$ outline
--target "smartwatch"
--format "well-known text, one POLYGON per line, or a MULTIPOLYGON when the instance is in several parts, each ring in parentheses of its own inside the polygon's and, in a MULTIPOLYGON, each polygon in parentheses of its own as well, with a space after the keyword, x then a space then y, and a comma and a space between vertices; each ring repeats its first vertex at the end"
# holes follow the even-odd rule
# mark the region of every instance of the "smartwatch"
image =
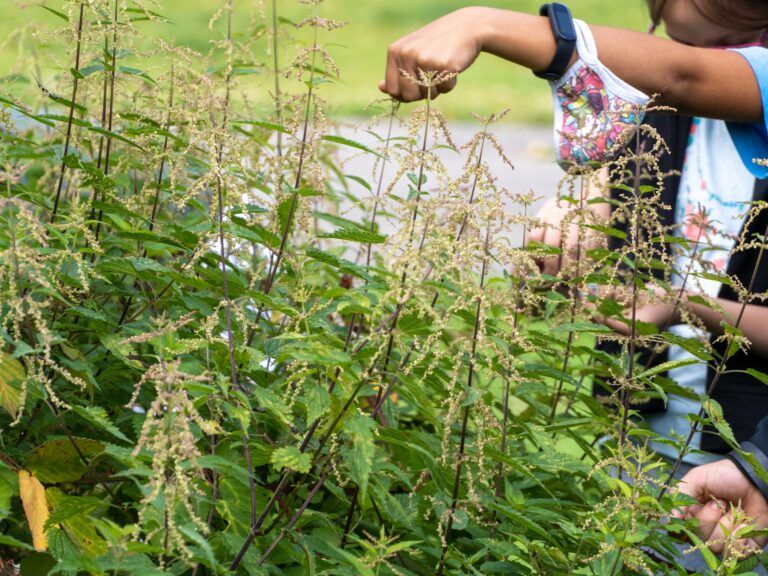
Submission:
POLYGON ((548 16, 557 46, 555 54, 548 68, 541 71, 533 71, 537 77, 553 81, 562 77, 566 70, 576 46, 577 37, 572 15, 568 7, 562 3, 555 2, 542 5, 539 12, 541 16, 548 16))

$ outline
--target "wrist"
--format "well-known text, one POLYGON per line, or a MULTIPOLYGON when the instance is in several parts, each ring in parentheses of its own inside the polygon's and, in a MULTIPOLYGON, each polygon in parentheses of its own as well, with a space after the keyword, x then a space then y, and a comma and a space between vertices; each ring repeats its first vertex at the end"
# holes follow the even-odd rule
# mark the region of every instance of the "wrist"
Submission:
POLYGON ((489 48, 495 44, 502 33, 498 24, 498 13, 503 11, 497 9, 481 6, 470 6, 457 10, 457 12, 470 29, 479 51, 485 52, 489 52, 489 48))

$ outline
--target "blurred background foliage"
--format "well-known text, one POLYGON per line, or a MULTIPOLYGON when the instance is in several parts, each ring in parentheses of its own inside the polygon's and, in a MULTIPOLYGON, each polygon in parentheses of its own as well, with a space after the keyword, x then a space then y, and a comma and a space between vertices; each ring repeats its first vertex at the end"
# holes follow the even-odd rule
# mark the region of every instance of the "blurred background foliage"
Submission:
MULTIPOLYGON (((320 8, 325 17, 348 22, 346 27, 333 33, 329 48, 342 71, 340 81, 323 88, 323 96, 328 102, 330 111, 336 115, 359 116, 366 114, 365 107, 379 96, 377 85, 383 72, 387 45, 397 38, 455 9, 474 4, 461 0, 326 0, 320 8)), ((548 86, 529 72, 490 55, 483 55, 470 70, 463 75, 455 93, 440 100, 439 107, 452 120, 470 120, 472 113, 484 115, 511 108, 507 121, 543 124, 551 118, 551 102, 548 86)), ((174 25, 170 27, 162 23, 146 23, 142 28, 148 38, 165 37, 199 52, 207 52, 212 48, 208 28, 210 17, 220 8, 220 2, 209 0, 160 0, 156 9, 174 25)), ((49 29, 59 26, 60 20, 38 4, 25 1, 15 3, 20 9, 4 10, 0 25, 0 38, 4 39, 0 53, 0 77, 10 75, 21 50, 29 50, 32 43, 32 32, 25 27, 34 23, 49 29)), ((591 23, 645 30, 649 21, 643 0, 620 2, 614 0, 574 0, 568 3, 575 16, 591 23)), ((482 5, 536 13, 541 0, 483 0, 482 5)), ((252 100, 267 109, 271 106, 269 96, 271 81, 267 73, 263 78, 250 83, 253 89, 252 100)), ((305 9, 298 0, 278 0, 278 9, 283 17, 296 22, 305 9)), ((237 33, 252 33, 267 21, 242 18, 235 22, 237 33)), ((40 62, 40 74, 44 77, 59 68, 57 62, 40 62)), ((43 3, 53 9, 60 9, 62 1, 47 0, 43 3)), ((270 2, 264 2, 263 15, 270 20, 270 2)), ((264 54, 254 54, 254 61, 264 61, 264 54)), ((260 0, 248 0, 249 5, 241 14, 260 0)), ((44 37, 36 36, 37 41, 46 41, 44 37)), ((10 4, 16 0, 2 0, 10 4)))

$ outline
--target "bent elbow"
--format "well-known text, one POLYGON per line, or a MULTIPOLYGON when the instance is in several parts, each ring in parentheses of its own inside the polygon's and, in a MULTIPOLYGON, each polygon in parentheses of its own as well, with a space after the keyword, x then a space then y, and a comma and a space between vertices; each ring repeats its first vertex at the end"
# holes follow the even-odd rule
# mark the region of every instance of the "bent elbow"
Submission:
POLYGON ((703 86, 702 78, 689 66, 683 65, 674 65, 662 76, 661 80, 657 85, 656 94, 652 95, 656 103, 674 108, 675 112, 686 114, 695 112, 697 108, 697 100, 703 86))

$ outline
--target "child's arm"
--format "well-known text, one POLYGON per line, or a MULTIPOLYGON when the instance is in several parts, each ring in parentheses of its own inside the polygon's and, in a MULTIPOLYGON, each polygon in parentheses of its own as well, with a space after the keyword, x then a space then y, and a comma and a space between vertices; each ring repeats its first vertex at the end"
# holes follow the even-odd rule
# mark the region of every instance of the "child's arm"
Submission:
MULTIPOLYGON (((739 327, 742 332, 751 342, 751 350, 760 356, 768 357, 768 332, 765 328, 768 323, 768 306, 754 304, 747 304, 744 310, 739 327)), ((733 325, 742 313, 742 303, 717 297, 716 301, 723 311, 721 312, 697 303, 687 302, 688 309, 699 317, 710 332, 715 335, 721 335, 723 331, 722 322, 733 325)))
MULTIPOLYGON (((657 103, 672 106, 682 113, 728 120, 755 123, 763 120, 763 110, 759 86, 748 62, 738 54, 722 50, 690 47, 676 42, 632 31, 596 26, 592 27, 600 58, 605 65, 626 82, 647 94, 659 94, 657 103)), ((509 11, 480 7, 469 7, 453 12, 394 42, 388 49, 385 80, 380 83, 380 89, 393 97, 407 102, 426 97, 425 89, 413 85, 400 71, 416 75, 417 69, 462 72, 470 66, 481 52, 487 52, 534 70, 546 69, 554 54, 556 45, 548 18, 509 11)), ((455 84, 455 79, 438 87, 437 92, 448 92, 455 84)))
MULTIPOLYGON (((715 301, 722 311, 715 310, 710 307, 688 300, 688 294, 684 294, 682 304, 691 314, 697 315, 708 331, 717 336, 723 334, 722 321, 733 327, 742 310, 742 303, 717 297, 715 301)), ((768 332, 765 328, 768 323, 768 306, 753 304, 747 304, 740 322, 739 327, 744 336, 751 341, 750 351, 763 357, 768 357, 768 332)), ((671 302, 663 300, 661 296, 639 306, 635 314, 636 320, 647 323, 655 324, 660 327, 667 327, 681 323, 681 310, 675 308, 671 302)), ((605 325, 627 336, 630 332, 629 320, 632 316, 631 309, 624 310, 625 322, 614 319, 603 319, 605 325)))

